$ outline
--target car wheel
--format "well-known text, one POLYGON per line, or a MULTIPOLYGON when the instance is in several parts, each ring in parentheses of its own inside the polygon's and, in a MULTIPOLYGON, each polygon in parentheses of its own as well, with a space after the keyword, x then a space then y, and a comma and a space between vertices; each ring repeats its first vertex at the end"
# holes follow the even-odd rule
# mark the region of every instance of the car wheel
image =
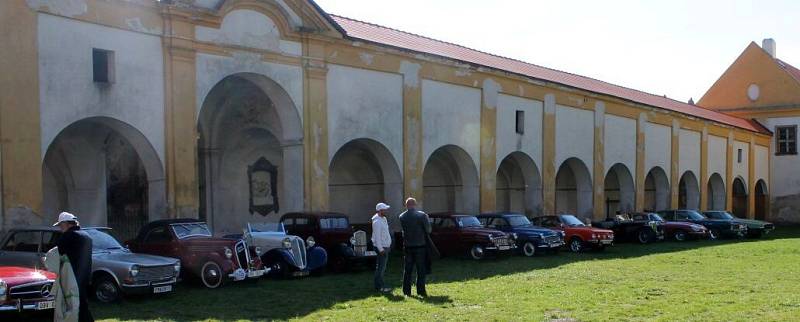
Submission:
POLYGON ((528 257, 533 257, 536 253, 536 248, 534 244, 532 242, 528 241, 523 244, 522 250, 524 255, 528 257))
POLYGON ((202 267, 200 273, 201 280, 204 285, 208 288, 212 289, 217 288, 222 285, 223 279, 224 279, 222 270, 220 266, 216 263, 212 261, 207 261, 202 267))
POLYGON ((271 270, 270 271, 270 276, 277 278, 285 278, 291 275, 288 263, 282 259, 277 259, 270 262, 269 266, 271 270))
POLYGON ((120 290, 116 282, 113 278, 105 274, 100 276, 95 280, 93 284, 94 288, 94 292, 95 298, 99 301, 103 303, 110 303, 118 301, 120 297, 120 290))
POLYGON ((483 246, 479 245, 474 245, 470 250, 469 254, 472 259, 476 260, 480 260, 484 258, 486 254, 484 249, 483 246))
POLYGON ((720 233, 719 229, 712 229, 710 230, 709 231, 709 238, 713 240, 720 239, 721 237, 721 231, 720 233))
POLYGON ((682 230, 679 230, 674 233, 673 238, 677 241, 685 241, 687 238, 687 234, 686 232, 682 230))
POLYGON ((583 241, 578 237, 573 237, 570 241, 569 247, 572 252, 577 253, 581 252, 583 249, 583 241))

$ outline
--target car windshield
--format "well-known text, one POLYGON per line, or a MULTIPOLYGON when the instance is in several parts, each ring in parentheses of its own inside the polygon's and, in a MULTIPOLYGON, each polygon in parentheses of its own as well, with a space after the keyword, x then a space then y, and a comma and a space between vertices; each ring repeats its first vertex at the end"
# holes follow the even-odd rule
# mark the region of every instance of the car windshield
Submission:
POLYGON ((734 219, 735 217, 730 214, 726 212, 706 212, 705 215, 710 218, 715 219, 723 219, 727 220, 730 219, 734 219))
POLYGON ((465 216, 463 217, 458 217, 457 220, 460 227, 482 227, 482 225, 478 219, 476 217, 472 216, 465 216))
POLYGON ((96 229, 85 229, 86 234, 91 238, 92 242, 92 250, 95 251, 118 250, 124 248, 116 239, 106 232, 102 230, 96 229))
POLYGON ((251 232, 260 232, 281 233, 285 233, 284 227, 282 223, 248 223, 248 226, 251 232))
POLYGON ((688 215, 689 219, 696 220, 702 220, 708 218, 695 211, 688 211, 688 215))
POLYGON ((172 224, 171 226, 176 236, 181 239, 192 237, 199 237, 197 236, 209 237, 212 235, 205 222, 194 222, 192 223, 180 223, 172 224))
POLYGON ((560 217, 563 223, 569 226, 574 227, 579 227, 584 226, 586 225, 573 215, 561 215, 560 217))
POLYGON ((345 229, 349 228, 349 223, 347 217, 331 217, 327 218, 321 218, 319 222, 321 229, 345 229))
POLYGON ((650 219, 654 221, 658 221, 662 222, 665 221, 660 215, 653 213, 650 214, 650 219))
POLYGON ((527 217, 520 215, 516 215, 514 216, 510 216, 506 217, 507 220, 510 226, 515 227, 528 227, 532 226, 531 222, 529 221, 527 217))

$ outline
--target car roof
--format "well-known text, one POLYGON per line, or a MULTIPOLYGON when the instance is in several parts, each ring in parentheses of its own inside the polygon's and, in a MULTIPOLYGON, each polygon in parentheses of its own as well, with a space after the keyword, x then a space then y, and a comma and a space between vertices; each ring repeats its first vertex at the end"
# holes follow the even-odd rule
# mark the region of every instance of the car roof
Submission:
POLYGON ((496 212, 492 213, 483 213, 477 216, 480 217, 495 217, 514 216, 525 216, 524 214, 516 212, 496 212))
POLYGON ((144 236, 143 234, 153 228, 156 227, 174 224, 181 223, 206 223, 206 222, 198 219, 188 218, 175 218, 171 219, 164 219, 152 221, 148 223, 139 229, 139 231, 136 236, 137 240, 144 236))
POLYGON ((346 214, 335 212, 291 212, 283 215, 281 218, 290 217, 315 217, 319 218, 334 217, 343 217, 350 218, 346 214))
POLYGON ((454 212, 438 212, 434 213, 428 214, 429 217, 442 217, 440 218, 449 217, 473 217, 476 215, 472 215, 454 212))

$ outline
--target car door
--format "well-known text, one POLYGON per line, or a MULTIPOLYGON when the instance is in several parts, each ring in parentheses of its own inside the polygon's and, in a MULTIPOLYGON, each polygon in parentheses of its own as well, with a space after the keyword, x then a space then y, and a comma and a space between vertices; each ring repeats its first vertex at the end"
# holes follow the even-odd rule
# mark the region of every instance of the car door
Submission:
POLYGON ((43 269, 43 264, 42 259, 44 255, 42 249, 42 231, 22 230, 12 231, 0 249, 0 265, 7 266, 17 266, 43 269))
POLYGON ((180 252, 175 243, 173 243, 173 236, 170 227, 166 225, 162 225, 150 228, 150 230, 146 232, 142 240, 138 244, 136 251, 138 252, 178 258, 180 257, 180 252))

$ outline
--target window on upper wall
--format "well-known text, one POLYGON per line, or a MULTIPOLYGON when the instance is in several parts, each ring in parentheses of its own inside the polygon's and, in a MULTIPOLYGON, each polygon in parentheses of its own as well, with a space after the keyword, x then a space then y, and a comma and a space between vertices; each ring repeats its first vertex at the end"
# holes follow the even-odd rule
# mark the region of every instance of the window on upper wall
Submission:
POLYGON ((793 125, 791 126, 780 126, 776 127, 775 135, 776 141, 776 155, 793 155, 797 154, 797 125, 793 125))
POLYGON ((110 84, 115 82, 115 70, 114 65, 115 59, 113 51, 93 48, 92 52, 93 66, 93 81, 97 83, 106 83, 110 84))
POLYGON ((516 117, 515 121, 516 127, 516 133, 519 134, 524 134, 524 111, 518 110, 516 112, 516 117))
POLYGON ((742 159, 743 153, 742 149, 737 149, 737 163, 742 163, 742 159))

